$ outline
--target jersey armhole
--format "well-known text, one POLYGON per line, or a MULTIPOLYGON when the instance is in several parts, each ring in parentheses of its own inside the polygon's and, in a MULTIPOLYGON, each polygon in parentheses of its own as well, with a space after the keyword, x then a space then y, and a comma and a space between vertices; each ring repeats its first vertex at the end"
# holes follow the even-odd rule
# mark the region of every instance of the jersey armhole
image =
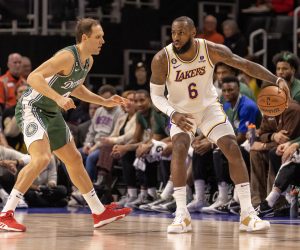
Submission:
POLYGON ((214 65, 211 60, 209 56, 207 44, 204 38, 203 40, 205 48, 206 56, 209 63, 212 68, 214 68, 214 65))

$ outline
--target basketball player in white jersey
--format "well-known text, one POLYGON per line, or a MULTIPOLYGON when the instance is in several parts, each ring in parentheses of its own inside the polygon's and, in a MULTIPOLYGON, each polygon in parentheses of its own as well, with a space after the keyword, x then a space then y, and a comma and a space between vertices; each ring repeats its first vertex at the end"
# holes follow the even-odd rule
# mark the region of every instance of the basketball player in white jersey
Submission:
POLYGON ((270 229, 270 222, 261 220, 257 215, 251 203, 251 199, 248 174, 232 128, 220 104, 217 99, 218 95, 213 84, 213 77, 214 65, 218 62, 222 62, 239 69, 254 77, 273 84, 279 85, 286 90, 289 90, 284 80, 277 77, 260 65, 244 59, 232 53, 227 47, 200 39, 195 39, 196 31, 193 21, 189 17, 183 16, 174 20, 172 24, 172 43, 167 46, 155 55, 152 62, 152 75, 150 81, 151 97, 155 106, 170 117, 172 123, 171 134, 173 146, 171 166, 171 173, 174 186, 174 195, 177 207, 175 219, 167 228, 167 233, 184 233, 192 230, 191 223, 191 218, 186 207, 186 174, 185 161, 191 141, 197 128, 200 128, 203 134, 220 148, 229 162, 231 178, 234 182, 241 206, 240 231, 253 231, 266 230, 270 229), (165 85, 168 91, 168 98, 164 97, 165 85))

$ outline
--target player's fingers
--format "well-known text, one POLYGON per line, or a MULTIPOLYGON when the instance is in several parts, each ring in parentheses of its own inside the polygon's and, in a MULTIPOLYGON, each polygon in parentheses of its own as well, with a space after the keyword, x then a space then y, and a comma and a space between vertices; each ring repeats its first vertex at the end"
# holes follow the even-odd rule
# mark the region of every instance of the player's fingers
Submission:
POLYGON ((193 122, 189 121, 191 120, 186 119, 185 122, 191 126, 193 126, 193 122))
POLYGON ((184 114, 185 117, 190 119, 194 119, 193 115, 189 114, 184 114))

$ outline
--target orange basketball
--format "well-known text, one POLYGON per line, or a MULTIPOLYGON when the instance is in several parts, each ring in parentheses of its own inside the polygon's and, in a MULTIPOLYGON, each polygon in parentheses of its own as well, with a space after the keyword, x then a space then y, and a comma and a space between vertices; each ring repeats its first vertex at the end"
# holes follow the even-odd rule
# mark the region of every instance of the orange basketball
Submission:
POLYGON ((257 99, 257 103, 259 108, 263 114, 263 115, 270 116, 277 116, 281 114, 287 107, 287 97, 285 91, 284 91, 280 89, 276 86, 269 86, 264 88, 260 91, 257 99))

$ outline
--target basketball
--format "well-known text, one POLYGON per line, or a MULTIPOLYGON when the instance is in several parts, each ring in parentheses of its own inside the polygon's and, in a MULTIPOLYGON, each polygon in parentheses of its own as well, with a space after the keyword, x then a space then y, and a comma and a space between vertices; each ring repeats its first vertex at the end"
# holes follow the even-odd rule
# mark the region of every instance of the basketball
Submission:
POLYGON ((257 99, 257 103, 259 108, 263 114, 263 115, 270 116, 277 116, 281 114, 287 107, 287 97, 285 91, 279 89, 279 87, 275 86, 269 86, 264 88, 260 91, 257 99))

